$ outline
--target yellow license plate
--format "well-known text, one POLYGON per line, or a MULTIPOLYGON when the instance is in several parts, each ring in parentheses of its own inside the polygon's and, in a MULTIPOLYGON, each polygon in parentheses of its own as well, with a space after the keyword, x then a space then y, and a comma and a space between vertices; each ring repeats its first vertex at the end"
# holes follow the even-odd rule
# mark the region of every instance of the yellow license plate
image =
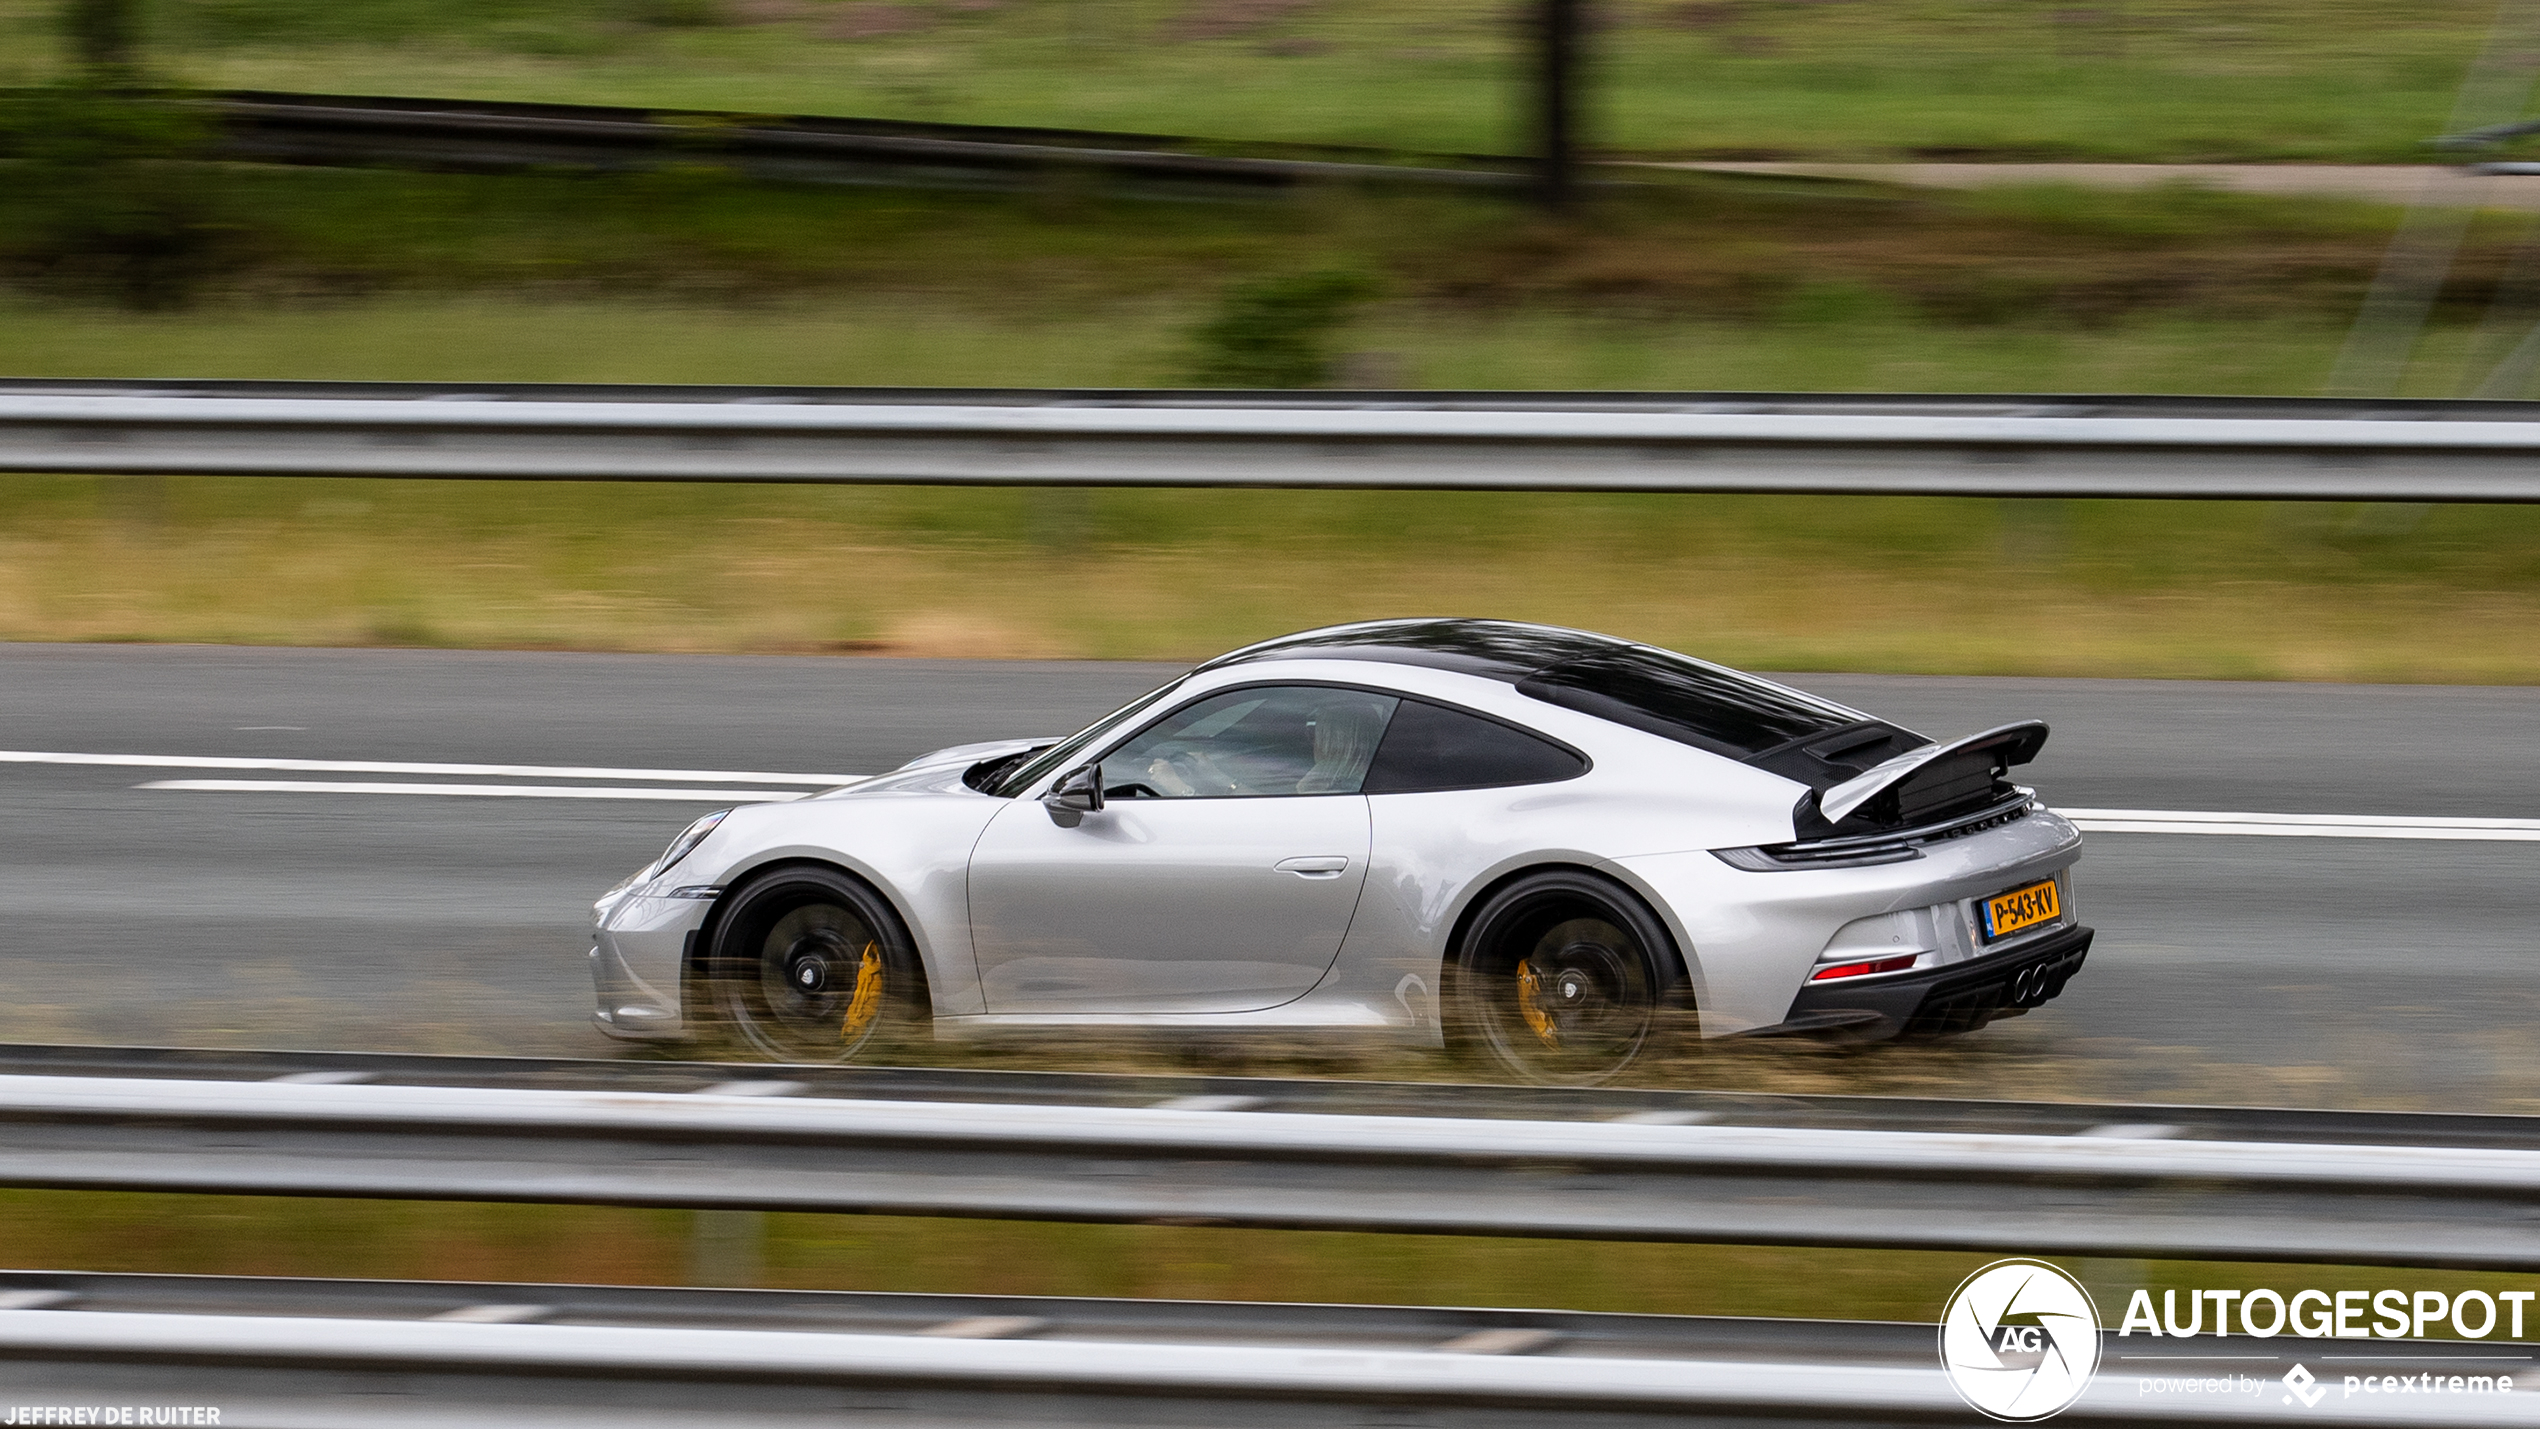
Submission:
POLYGON ((1983 940, 1989 943, 2059 918, 2061 910, 2057 886, 2052 879, 1984 899, 1983 904, 1983 940))

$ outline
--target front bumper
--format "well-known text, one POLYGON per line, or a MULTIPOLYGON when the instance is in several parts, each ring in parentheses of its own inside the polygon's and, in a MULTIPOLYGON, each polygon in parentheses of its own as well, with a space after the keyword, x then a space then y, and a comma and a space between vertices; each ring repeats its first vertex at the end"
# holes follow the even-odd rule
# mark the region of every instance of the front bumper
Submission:
POLYGON ((1975 1030, 1998 1017, 2023 1012, 2052 1000, 2081 968, 2095 933, 2089 927, 2069 926, 1990 955, 1933 968, 1802 987, 1783 1022, 1748 1035, 1831 1033, 1867 1040, 1894 1037, 1936 1037, 1975 1030))
POLYGON ((704 900, 635 894, 604 905, 588 958, 595 994, 594 1025, 609 1036, 629 1040, 675 1040, 688 1035, 682 994, 690 952, 712 904, 704 900))

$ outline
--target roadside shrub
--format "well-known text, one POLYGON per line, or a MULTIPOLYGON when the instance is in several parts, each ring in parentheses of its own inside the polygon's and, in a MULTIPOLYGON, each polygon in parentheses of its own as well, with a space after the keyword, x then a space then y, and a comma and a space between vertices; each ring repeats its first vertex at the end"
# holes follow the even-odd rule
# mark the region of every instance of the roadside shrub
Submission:
POLYGON ((211 268, 222 233, 209 174, 202 164, 187 162, 202 137, 195 121, 167 107, 104 91, 66 88, 18 95, 0 113, 0 152, 8 156, 1 183, 12 199, 0 212, 0 254, 30 285, 78 295, 108 297, 140 309, 179 305, 194 293, 211 268))
POLYGON ((1194 385, 1217 387, 1302 388, 1328 381, 1338 359, 1332 340, 1356 307, 1373 295, 1373 284, 1361 274, 1327 270, 1238 284, 1225 291, 1216 314, 1196 329, 1190 379, 1194 385))

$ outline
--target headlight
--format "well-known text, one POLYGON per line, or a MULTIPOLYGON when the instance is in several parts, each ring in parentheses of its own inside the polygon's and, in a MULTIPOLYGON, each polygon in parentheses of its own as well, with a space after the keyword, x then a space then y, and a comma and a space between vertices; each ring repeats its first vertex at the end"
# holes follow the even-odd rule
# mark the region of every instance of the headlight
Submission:
POLYGON ((710 813, 696 820, 671 841, 664 853, 642 877, 655 877, 672 869, 699 846, 733 810, 721 809, 710 813))

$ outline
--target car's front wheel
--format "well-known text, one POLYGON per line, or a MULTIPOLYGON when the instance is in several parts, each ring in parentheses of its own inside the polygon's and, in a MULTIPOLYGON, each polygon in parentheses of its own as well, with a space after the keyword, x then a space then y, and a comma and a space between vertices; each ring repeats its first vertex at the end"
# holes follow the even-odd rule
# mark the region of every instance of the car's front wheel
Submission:
POLYGON ((1602 878, 1572 870, 1549 870, 1517 879, 1489 896, 1471 919, 1454 968, 1455 1000, 1463 1036, 1504 1070, 1528 1082, 1587 1086, 1613 1078, 1644 1052, 1662 1030, 1661 1018, 1677 987, 1671 941, 1654 916, 1634 896, 1602 878))
POLYGON ((783 1061, 840 1062, 871 1052, 924 1020, 924 981, 911 939, 893 909, 864 883, 830 868, 798 866, 771 870, 735 890, 720 918, 706 969, 712 998, 727 1025, 753 1052, 783 1061))

